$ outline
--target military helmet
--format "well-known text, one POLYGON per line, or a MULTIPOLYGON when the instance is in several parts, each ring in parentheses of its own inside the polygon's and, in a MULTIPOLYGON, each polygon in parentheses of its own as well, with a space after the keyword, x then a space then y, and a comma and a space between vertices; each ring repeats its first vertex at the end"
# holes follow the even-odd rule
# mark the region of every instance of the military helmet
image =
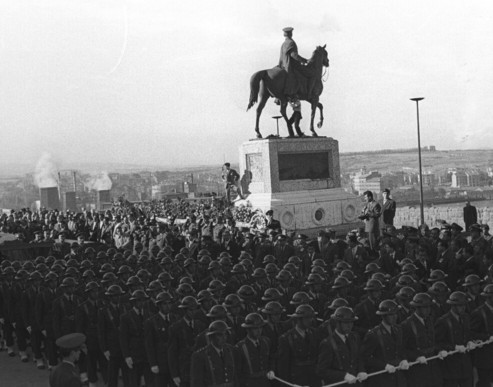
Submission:
POLYGON ((415 281, 410 275, 404 274, 399 276, 396 286, 402 287, 407 286, 412 286, 415 282, 415 281))
POLYGON ((94 278, 95 276, 95 274, 93 270, 89 269, 85 270, 82 274, 82 278, 86 279, 87 278, 94 278))
POLYGON ((444 282, 440 281, 436 281, 438 282, 434 282, 430 288, 428 290, 429 293, 437 295, 438 294, 445 294, 449 292, 450 292, 450 290, 447 285, 444 282))
POLYGON ((269 263, 265 266, 265 270, 267 274, 276 274, 280 271, 279 270, 278 266, 274 263, 269 263))
POLYGON ((180 278, 179 284, 185 284, 183 283, 192 284, 195 282, 192 277, 188 276, 184 276, 180 278))
POLYGON ((30 281, 39 281, 43 279, 43 278, 42 274, 38 271, 32 271, 34 272, 30 273, 29 278, 30 281))
POLYGON ((212 292, 224 290, 226 287, 226 285, 221 281, 216 279, 211 281, 210 280, 207 290, 208 290, 212 292))
POLYGON ((317 259, 316 259, 312 262, 312 266, 319 266, 324 268, 328 267, 327 266, 324 260, 319 258, 317 259))
POLYGON ((162 282, 169 282, 173 280, 174 279, 169 273, 165 271, 166 272, 162 272, 158 275, 157 279, 162 282))
POLYGON ((263 295, 261 298, 261 300, 265 302, 274 301, 280 300, 282 298, 282 294, 280 292, 277 288, 269 288, 265 290, 263 295))
POLYGON ((412 300, 416 293, 416 291, 412 288, 408 286, 403 286, 405 287, 400 288, 396 295, 396 298, 403 300, 408 300, 406 301, 412 300))
POLYGON ((44 280, 46 282, 53 281, 57 281, 58 279, 58 275, 54 272, 50 271, 45 275, 44 280))
POLYGON ((280 303, 276 301, 269 301, 261 310, 261 312, 265 314, 280 314, 284 312, 284 309, 280 303))
POLYGON ((339 261, 336 265, 334 269, 334 271, 339 272, 343 271, 341 270, 352 269, 352 266, 348 263, 345 261, 339 261))
POLYGON ((297 305, 308 304, 312 301, 308 294, 306 292, 300 291, 301 292, 297 292, 293 295, 291 301, 290 299, 290 304, 293 305, 297 305))
POLYGON ((79 276, 79 272, 77 268, 72 266, 66 269, 64 273, 64 276, 68 276, 73 277, 75 278, 79 276))
POLYGON ((208 328, 206 335, 208 336, 218 334, 227 334, 230 329, 226 323, 222 320, 216 320, 211 323, 208 328))
POLYGON ((292 256, 288 259, 288 263, 292 263, 298 266, 299 265, 303 262, 302 261, 298 256, 292 256))
POLYGON ((179 284, 176 290, 176 293, 181 297, 191 296, 191 295, 195 294, 195 291, 191 284, 186 283, 182 283, 180 284, 179 284))
POLYGON ((401 271, 401 274, 410 274, 415 272, 418 270, 416 266, 413 263, 403 264, 401 271))
POLYGON ((109 263, 105 263, 101 266, 100 271, 102 273, 112 272, 114 271, 114 267, 109 263))
POLYGON ((493 296, 493 284, 490 284, 486 285, 481 293, 482 296, 485 297, 489 297, 493 296))
POLYGON ((150 282, 146 290, 146 292, 155 292, 163 290, 163 286, 161 282, 158 280, 154 280, 150 282))
POLYGON ((210 309, 206 316, 215 320, 222 319, 226 319, 228 314, 226 308, 222 305, 213 305, 210 309))
POLYGON ((103 284, 107 284, 111 282, 115 282, 118 281, 118 277, 112 272, 106 272, 103 276, 101 280, 102 285, 103 284))
POLYGON ((311 305, 307 304, 302 304, 297 307, 294 314, 289 315, 289 317, 300 318, 315 318, 317 314, 311 305))
POLYGON ((378 315, 388 315, 397 314, 399 309, 398 305, 395 301, 391 300, 385 300, 381 302, 380 303, 378 309, 376 313, 378 315))
POLYGON ((370 279, 375 279, 381 282, 382 285, 385 285, 388 281, 388 275, 381 272, 375 272, 371 275, 370 279))
POLYGON ((278 273, 276 277, 275 278, 280 281, 289 281, 292 277, 291 273, 288 271, 284 269, 281 269, 278 273))
POLYGON ((145 292, 144 290, 139 289, 134 291, 133 291, 129 300, 132 301, 144 301, 148 299, 149 299, 149 297, 145 292))
POLYGON ((460 291, 454 291, 454 292, 450 294, 449 298, 447 299, 446 303, 450 305, 466 305, 468 300, 466 294, 460 291))
POLYGON ((256 268, 253 273, 252 276, 254 278, 259 279, 263 279, 267 278, 267 274, 265 270, 266 269, 260 268, 256 268))
POLYGON ((330 310, 335 310, 340 307, 345 306, 349 306, 349 304, 347 300, 343 298, 335 298, 330 304, 325 307, 330 310))
POLYGON ((89 292, 93 290, 96 290, 100 288, 99 284, 98 283, 94 281, 91 281, 86 284, 84 292, 88 293, 89 292))
POLYGON ((466 287, 482 284, 480 283, 482 282, 479 276, 475 274, 471 274, 467 276, 466 275, 463 286, 466 287))
POLYGON ((170 293, 166 291, 162 291, 157 295, 155 300, 155 304, 160 304, 165 302, 170 303, 174 300, 173 299, 170 293))
POLYGON ((369 280, 368 280, 365 287, 364 288, 365 291, 370 291, 383 290, 384 288, 384 287, 380 281, 375 279, 371 279, 369 280))
POLYGON ((211 261, 208 266, 208 270, 210 271, 212 270, 216 270, 221 269, 221 266, 218 261, 211 261))
POLYGON ((119 285, 114 284, 110 286, 109 286, 108 290, 105 292, 105 296, 120 296, 124 294, 125 294, 122 289, 119 285))
POLYGON ((311 273, 308 277, 306 282, 304 283, 307 285, 321 285, 323 282, 323 278, 318 274, 311 273))
POLYGON ((236 294, 230 294, 226 296, 222 305, 228 308, 240 306, 241 305, 241 301, 240 297, 236 294))
POLYGON ((231 271, 231 274, 245 274, 247 271, 245 267, 241 264, 239 263, 234 265, 231 271))
POLYGON ((185 309, 191 309, 189 310, 197 309, 201 306, 200 305, 194 296, 185 296, 181 301, 181 302, 178 306, 178 308, 185 309))
POLYGON ((334 280, 333 286, 332 284, 332 289, 338 289, 349 286, 350 285, 350 281, 345 277, 339 276, 334 280))
POLYGON ((345 306, 339 306, 331 316, 332 319, 339 322, 353 322, 357 320, 358 320, 358 318, 355 314, 352 308, 345 306))
POLYGON ((276 258, 273 255, 269 254, 265 256, 262 263, 265 265, 272 263, 276 264, 277 262, 276 258))
POLYGON ((444 280, 447 276, 442 270, 438 269, 433 269, 435 270, 432 270, 427 281, 430 282, 444 281, 444 280))
POLYGON ((60 285, 60 287, 76 287, 77 285, 77 284, 76 280, 72 277, 65 277, 60 285))
POLYGON ((210 300, 213 298, 213 294, 209 291, 206 289, 204 289, 200 291, 199 292, 197 295, 197 299, 199 303, 202 303, 204 301, 210 300))
POLYGON ((127 265, 123 265, 119 267, 117 273, 119 275, 127 274, 131 274, 132 272, 131 268, 127 265))
POLYGON ((139 277, 135 276, 130 276, 132 277, 129 277, 126 283, 126 286, 139 286, 143 285, 143 283, 141 279, 139 277))
POLYGON ((244 323, 241 324, 241 327, 246 328, 258 328, 263 327, 266 323, 266 322, 259 313, 249 313, 245 318, 244 323))
POLYGON ((433 302, 431 297, 426 293, 417 293, 413 298, 411 302, 410 303, 411 306, 416 307, 431 307, 433 302))

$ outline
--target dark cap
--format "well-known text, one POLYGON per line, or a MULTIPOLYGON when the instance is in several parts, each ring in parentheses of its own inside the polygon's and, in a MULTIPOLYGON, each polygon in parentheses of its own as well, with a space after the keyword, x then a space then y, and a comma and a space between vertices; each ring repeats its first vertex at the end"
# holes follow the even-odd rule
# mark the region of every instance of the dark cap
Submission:
POLYGON ((273 213, 273 210, 271 210, 273 209, 269 210, 265 213, 267 215, 265 216, 271 215, 272 217, 273 213))
POLYGON ((72 334, 68 334, 61 337, 56 340, 56 345, 59 347, 63 349, 75 349, 79 348, 82 344, 84 344, 86 340, 86 336, 84 334, 78 333, 70 333, 72 334))
POLYGON ((291 32, 293 31, 293 27, 286 27, 281 30, 284 32, 291 32))
POLYGON ((384 192, 388 194, 390 194, 390 189, 389 188, 385 188, 382 192, 384 192))

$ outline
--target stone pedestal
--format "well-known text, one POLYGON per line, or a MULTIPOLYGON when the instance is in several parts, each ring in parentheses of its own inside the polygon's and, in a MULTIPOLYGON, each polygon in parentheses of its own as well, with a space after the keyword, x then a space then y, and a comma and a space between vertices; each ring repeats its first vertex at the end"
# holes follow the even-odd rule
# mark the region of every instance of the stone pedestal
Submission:
MULTIPOLYGON (((317 138, 281 138, 254 140, 243 143, 240 148, 240 174, 242 178, 243 191, 247 194, 246 201, 254 208, 259 208, 263 210, 273 209, 275 218, 280 220, 283 229, 308 231, 328 227, 339 229, 346 229, 356 223, 361 207, 361 200, 353 194, 349 194, 341 188, 338 142, 331 138, 319 137, 317 138)), ((244 200, 236 205, 247 204, 244 200)))

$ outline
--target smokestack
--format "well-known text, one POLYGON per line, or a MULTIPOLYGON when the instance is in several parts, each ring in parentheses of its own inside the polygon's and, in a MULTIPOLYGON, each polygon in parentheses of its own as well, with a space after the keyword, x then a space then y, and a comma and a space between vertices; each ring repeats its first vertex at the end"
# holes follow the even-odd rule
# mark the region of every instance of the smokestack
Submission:
POLYGON ((73 171, 73 180, 74 192, 75 194, 77 190, 76 185, 76 171, 73 171))
POLYGON ((101 190, 97 191, 97 209, 99 210, 103 209, 103 204, 106 204, 111 202, 111 199, 110 190, 101 190))
POLYGON ((45 188, 40 188, 40 203, 41 207, 44 207, 50 210, 57 209, 61 208, 60 207, 59 192, 58 187, 47 187, 45 188))
POLYGON ((71 211, 76 211, 76 193, 74 192, 65 192, 64 199, 63 207, 65 212, 66 211, 68 210, 71 211))

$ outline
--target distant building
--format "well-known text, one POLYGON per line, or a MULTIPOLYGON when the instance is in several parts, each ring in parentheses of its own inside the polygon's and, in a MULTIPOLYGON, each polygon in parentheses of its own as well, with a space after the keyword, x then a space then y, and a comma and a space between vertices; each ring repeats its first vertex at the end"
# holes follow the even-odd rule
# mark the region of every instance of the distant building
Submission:
POLYGON ((466 170, 457 170, 452 172, 452 182, 451 187, 455 188, 462 187, 475 187, 481 185, 481 178, 479 170, 469 169, 466 170))
MULTIPOLYGON (((422 174, 423 181, 423 185, 426 186, 435 186, 437 181, 435 174, 434 174, 430 172, 426 172, 422 174)), ((418 176, 418 181, 419 179, 419 174, 418 176)))
POLYGON ((359 194, 361 194, 366 191, 370 191, 378 195, 381 191, 381 180, 382 176, 379 172, 373 171, 367 173, 365 169, 363 169, 358 173, 353 176, 353 187, 355 191, 359 194))

